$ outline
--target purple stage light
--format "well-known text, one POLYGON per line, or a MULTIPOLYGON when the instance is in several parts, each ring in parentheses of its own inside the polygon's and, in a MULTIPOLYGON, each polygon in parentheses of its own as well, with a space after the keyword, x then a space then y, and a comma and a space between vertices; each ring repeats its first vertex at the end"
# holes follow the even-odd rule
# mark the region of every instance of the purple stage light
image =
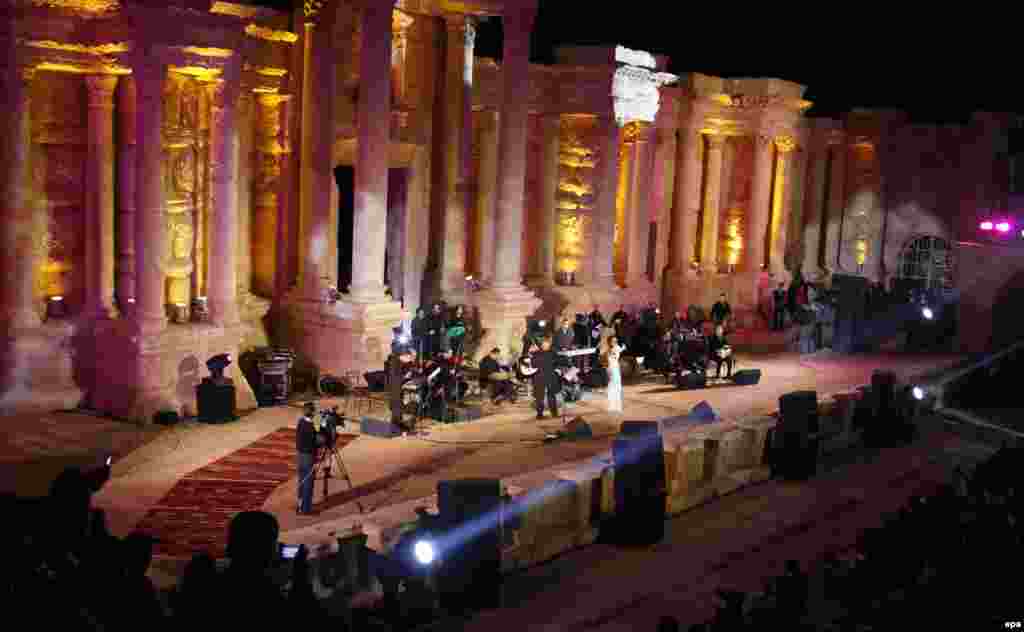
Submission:
POLYGON ((993 223, 990 221, 984 221, 980 223, 980 228, 985 231, 989 231, 993 230, 993 223))
POLYGON ((1003 233, 1006 233, 1010 231, 1011 227, 1010 223, 1003 221, 996 224, 996 230, 1003 233))

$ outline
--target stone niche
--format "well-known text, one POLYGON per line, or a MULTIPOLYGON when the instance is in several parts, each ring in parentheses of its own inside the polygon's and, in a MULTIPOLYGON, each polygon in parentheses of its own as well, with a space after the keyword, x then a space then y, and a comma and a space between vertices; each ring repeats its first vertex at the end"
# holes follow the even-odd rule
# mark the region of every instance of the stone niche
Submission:
POLYGON ((34 227, 34 238, 38 244, 40 257, 36 281, 37 304, 41 310, 47 298, 62 295, 69 314, 76 314, 82 309, 85 286, 85 167, 87 163, 85 86, 80 76, 60 73, 38 72, 33 82, 31 122, 31 158, 32 180, 31 203, 37 207, 38 226, 34 227))
POLYGON ((593 267, 591 260, 592 251, 588 246, 592 237, 592 216, 595 202, 596 150, 598 126, 596 118, 591 116, 562 116, 561 121, 559 167, 559 180, 557 193, 558 223, 555 247, 555 274, 574 274, 578 283, 592 277, 593 267))

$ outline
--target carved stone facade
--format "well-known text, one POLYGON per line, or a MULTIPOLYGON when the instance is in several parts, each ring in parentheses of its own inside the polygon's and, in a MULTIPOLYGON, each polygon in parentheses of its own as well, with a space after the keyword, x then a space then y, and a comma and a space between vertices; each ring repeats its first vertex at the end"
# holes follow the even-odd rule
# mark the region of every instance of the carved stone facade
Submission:
MULTIPOLYGON (((5 274, 13 280, 4 294, 5 351, 0 410, 83 403, 104 412, 147 419, 160 409, 195 412, 194 387, 206 356, 274 343, 291 347, 325 372, 379 369, 388 352, 392 328, 437 294, 466 302, 480 326, 480 348, 516 346, 526 318, 661 300, 667 312, 728 293, 744 326, 755 326, 768 288, 800 271, 810 278, 842 272, 889 280, 904 242, 924 234, 954 240, 977 223, 976 210, 998 196, 1001 184, 992 181, 991 148, 1008 123, 997 116, 979 117, 964 131, 921 132, 889 113, 856 112, 843 121, 808 120, 803 86, 774 79, 726 79, 693 73, 676 78, 664 73, 667 58, 611 48, 561 48, 554 66, 529 65, 527 55, 534 15, 527 2, 507 16, 503 63, 474 57, 475 17, 500 13, 503 2, 296 3, 302 32, 290 31, 291 15, 220 1, 208 10, 122 2, 40 0, 34 13, 0 16, 19 35, 5 56, 9 125, 24 125, 24 141, 12 134, 5 170, 5 274), (217 306, 214 322, 191 322, 190 305, 199 298, 217 306), (86 310, 116 296, 115 309, 86 310), (101 170, 92 155, 117 159, 101 170)), ((246 379, 236 370, 242 405, 254 405, 246 379)))

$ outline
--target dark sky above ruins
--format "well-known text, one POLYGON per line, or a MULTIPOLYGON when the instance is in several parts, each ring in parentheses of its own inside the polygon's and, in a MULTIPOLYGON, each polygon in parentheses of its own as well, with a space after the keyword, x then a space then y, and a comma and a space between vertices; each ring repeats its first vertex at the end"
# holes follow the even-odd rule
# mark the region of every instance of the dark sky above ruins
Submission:
MULTIPOLYGON (((553 63, 553 48, 566 44, 621 45, 671 56, 670 72, 697 72, 728 77, 776 77, 807 85, 806 98, 816 103, 810 116, 835 116, 856 107, 904 109, 923 122, 958 122, 976 110, 1023 112, 1020 63, 1024 34, 1012 31, 1016 24, 1008 12, 986 11, 979 3, 976 18, 968 5, 921 4, 912 15, 896 0, 884 4, 840 2, 786 3, 775 0, 759 3, 686 2, 681 0, 541 0, 534 32, 532 57, 536 63, 553 63)), ((501 20, 491 20, 480 27, 476 50, 480 56, 501 57, 501 20)), ((260 4, 289 7, 289 0, 256 0, 260 4)))

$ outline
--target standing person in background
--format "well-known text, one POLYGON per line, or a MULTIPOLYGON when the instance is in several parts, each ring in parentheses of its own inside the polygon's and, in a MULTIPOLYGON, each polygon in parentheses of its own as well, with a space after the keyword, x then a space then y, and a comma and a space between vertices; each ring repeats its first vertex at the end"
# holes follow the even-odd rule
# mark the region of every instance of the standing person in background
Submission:
POLYGON ((712 320, 715 326, 722 325, 727 326, 728 322, 732 315, 731 307, 726 297, 726 293, 721 293, 718 301, 712 306, 711 313, 712 320))
POLYGON ((449 347, 455 357, 457 362, 461 363, 464 357, 465 345, 465 341, 467 330, 463 306, 458 304, 453 314, 446 324, 446 335, 449 340, 449 347))
POLYGON ((784 330, 787 293, 783 283, 779 283, 777 288, 772 292, 772 311, 773 315, 772 322, 772 330, 779 331, 784 330))

